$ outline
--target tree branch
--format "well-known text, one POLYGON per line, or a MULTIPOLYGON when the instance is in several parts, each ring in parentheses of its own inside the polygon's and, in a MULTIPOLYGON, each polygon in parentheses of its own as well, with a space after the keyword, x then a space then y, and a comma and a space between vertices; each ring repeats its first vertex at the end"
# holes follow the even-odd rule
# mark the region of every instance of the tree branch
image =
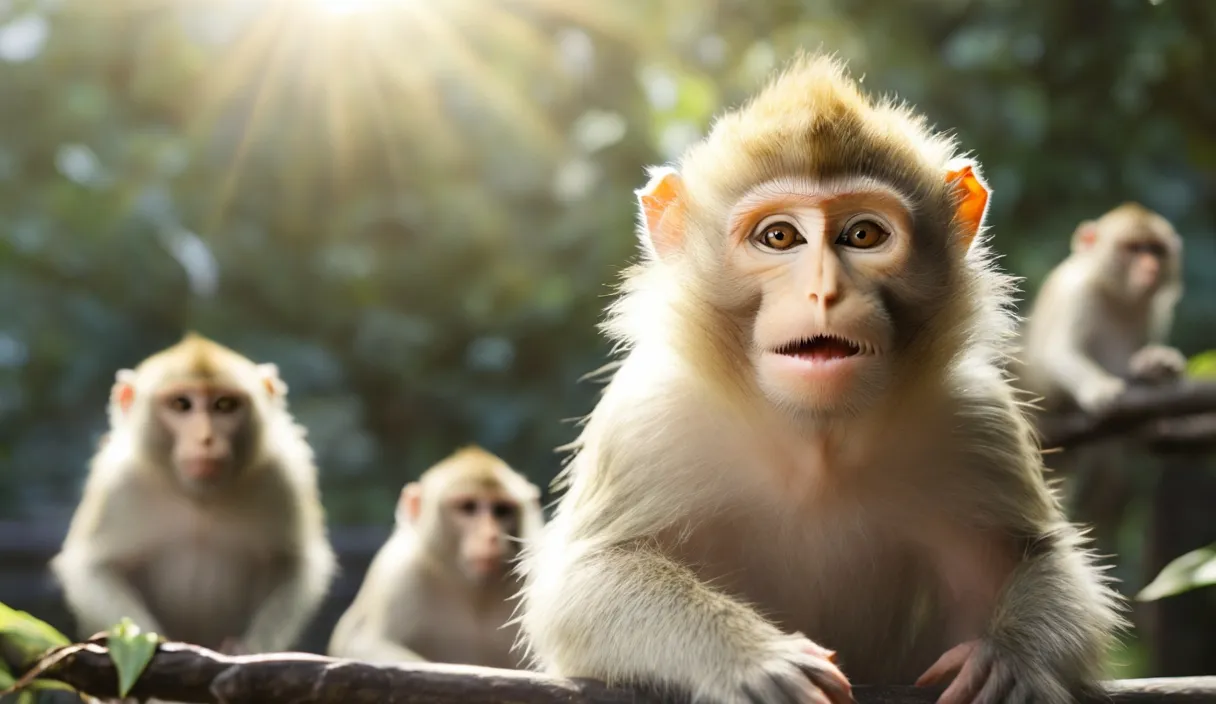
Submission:
MULTIPOLYGON (((300 653, 229 657, 193 645, 163 642, 128 696, 169 699, 181 702, 231 704, 290 702, 294 704, 472 704, 510 701, 532 704, 657 704, 682 700, 644 694, 635 690, 606 687, 603 683, 555 678, 532 672, 427 663, 380 665, 300 653)), ((1167 679, 1125 680, 1108 683, 1105 694, 1093 700, 1094 704, 1178 704, 1216 701, 1216 676, 1167 679)), ((94 642, 69 646, 71 651, 44 671, 40 676, 62 681, 94 697, 116 697, 117 675, 105 646, 94 642)), ((906 686, 857 686, 853 690, 858 704, 934 704, 941 689, 906 686)), ((52 651, 43 662, 56 656, 52 651)))
POLYGON ((1216 412, 1216 382, 1184 381, 1162 386, 1132 386, 1103 414, 1091 415, 1081 412, 1041 416, 1038 423, 1044 449, 1077 445, 1122 433, 1143 430, 1145 425, 1152 425, 1145 439, 1152 443, 1157 435, 1165 442, 1203 442, 1210 439, 1206 434, 1207 429, 1216 429, 1210 422, 1176 424, 1163 420, 1216 412))

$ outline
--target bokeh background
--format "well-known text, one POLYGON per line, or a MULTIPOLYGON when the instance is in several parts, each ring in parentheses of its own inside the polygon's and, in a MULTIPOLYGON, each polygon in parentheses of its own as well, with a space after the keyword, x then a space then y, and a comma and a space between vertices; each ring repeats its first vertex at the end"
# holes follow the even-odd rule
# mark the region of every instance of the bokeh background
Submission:
MULTIPOLYGON (((1172 341, 1189 355, 1216 345, 1216 42, 1216 3, 1198 0, 773 0, 0 0, 0 599, 63 625, 41 566, 65 532, 91 452, 105 427, 104 405, 114 374, 194 329, 282 370, 294 410, 318 450, 325 504, 347 573, 306 647, 322 647, 328 628, 357 585, 363 561, 387 533, 399 487, 460 444, 478 442, 544 485, 561 467, 555 448, 573 438, 572 419, 590 410, 600 387, 579 378, 603 364, 609 349, 595 329, 618 273, 635 255, 633 190, 644 183, 644 166, 669 160, 705 131, 717 110, 738 103, 799 48, 838 52, 872 91, 899 93, 980 157, 995 192, 990 219, 1004 266, 1025 278, 1030 291, 1064 254, 1075 223, 1133 198, 1171 218, 1186 239, 1186 287, 1172 341)), ((1128 520, 1126 559, 1136 562, 1149 498, 1128 520)), ((1132 645, 1120 672, 1142 675, 1153 667, 1132 645)))

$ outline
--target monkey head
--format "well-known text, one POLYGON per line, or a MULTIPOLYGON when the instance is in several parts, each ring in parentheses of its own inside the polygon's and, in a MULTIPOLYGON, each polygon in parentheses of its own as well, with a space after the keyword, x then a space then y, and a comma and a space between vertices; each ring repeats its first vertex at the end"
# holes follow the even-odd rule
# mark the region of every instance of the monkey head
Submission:
POLYGON ((1164 287, 1177 281, 1180 275, 1181 239, 1168 220, 1136 203, 1126 203, 1105 214, 1097 220, 1082 222, 1073 234, 1072 250, 1099 262, 1094 270, 1099 278, 1098 283, 1106 293, 1119 301, 1133 305, 1147 303, 1164 287))
POLYGON ((120 370, 111 391, 110 410, 112 434, 121 435, 151 466, 168 468, 185 491, 200 497, 234 482, 259 459, 267 420, 284 407, 286 389, 274 364, 256 364, 228 348, 191 333, 178 344, 144 361, 133 370, 120 370))
POLYGON ((964 268, 981 266, 983 253, 971 246, 981 229, 989 194, 975 162, 954 159, 951 139, 933 134, 903 105, 870 102, 830 59, 820 58, 818 70, 790 70, 745 108, 721 118, 707 137, 689 150, 677 168, 653 169, 648 185, 639 192, 645 265, 633 284, 645 295, 629 297, 621 306, 635 309, 608 323, 624 336, 661 333, 670 347, 701 356, 693 366, 736 375, 734 386, 754 389, 780 410, 811 420, 847 417, 863 410, 881 395, 901 393, 894 383, 916 383, 923 370, 944 369, 980 310, 966 288, 981 285, 982 277, 965 275, 964 268), (638 312, 639 299, 649 311, 665 309, 671 313, 657 325, 654 312, 638 312), (642 318, 650 320, 646 330, 626 329, 642 318))
POLYGON ((458 451, 428 470, 418 481, 407 484, 402 490, 397 513, 398 522, 412 527, 426 550, 442 563, 454 569, 471 583, 482 584, 500 580, 508 574, 520 551, 521 543, 534 529, 533 522, 539 514, 539 490, 493 454, 476 447, 468 447, 458 451))

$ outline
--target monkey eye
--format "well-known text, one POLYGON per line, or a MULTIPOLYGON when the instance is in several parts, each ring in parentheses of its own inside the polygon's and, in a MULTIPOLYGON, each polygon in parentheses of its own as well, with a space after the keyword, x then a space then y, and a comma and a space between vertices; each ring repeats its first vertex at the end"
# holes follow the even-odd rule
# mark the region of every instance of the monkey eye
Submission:
POLYGON ((516 513, 516 509, 515 505, 508 502, 497 502, 493 504, 492 511, 493 516, 498 519, 504 519, 513 517, 516 513))
POLYGON ((459 502, 456 505, 458 512, 467 515, 472 515, 476 513, 477 509, 477 502, 472 499, 467 499, 459 502))
POLYGON ((805 240, 795 226, 787 222, 778 222, 767 225, 760 230, 754 241, 766 248, 781 251, 787 250, 799 244, 805 244, 805 240))
POLYGON ((189 397, 182 395, 181 395, 170 398, 168 404, 170 408, 175 411, 184 413, 190 411, 192 407, 192 403, 189 397))
POLYGON ((1133 254, 1149 254, 1159 258, 1165 256, 1165 250, 1164 246, 1156 242, 1131 242, 1126 245, 1126 249, 1133 254))
POLYGON ((220 396, 213 403, 213 408, 216 412, 225 414, 235 412, 240 406, 240 401, 236 398, 232 396, 220 396))
POLYGON ((836 240, 837 244, 856 249, 867 249, 875 247, 886 241, 890 236, 890 232, 874 220, 865 219, 849 224, 841 233, 836 240))

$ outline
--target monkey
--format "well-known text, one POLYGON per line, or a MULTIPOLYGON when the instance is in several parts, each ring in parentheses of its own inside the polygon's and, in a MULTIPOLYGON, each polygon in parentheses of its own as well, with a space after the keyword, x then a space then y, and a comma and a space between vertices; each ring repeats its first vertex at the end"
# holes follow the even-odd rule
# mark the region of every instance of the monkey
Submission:
MULTIPOLYGON (((1022 349, 1013 366, 1018 385, 1034 398, 1039 418, 1075 410, 1100 415, 1131 384, 1161 384, 1184 375, 1187 361, 1180 351, 1166 345, 1176 306, 1184 292, 1181 271, 1182 239, 1167 219, 1135 202, 1126 202, 1095 219, 1081 222, 1071 236, 1070 254, 1048 274, 1034 299, 1022 333, 1022 349)), ((1066 448, 1051 458, 1050 466, 1061 473, 1066 489, 1066 506, 1072 518, 1092 527, 1096 548, 1104 554, 1118 554, 1117 529, 1137 490, 1135 477, 1125 469, 1125 459, 1136 447, 1122 438, 1088 442, 1084 447, 1066 448)))
POLYGON ((518 613, 522 647, 539 671, 685 695, 702 702, 849 702, 853 682, 941 687, 940 704, 1019 702, 1062 704, 1096 687, 1106 653, 1126 626, 1125 605, 1045 480, 1036 435, 1005 371, 1014 341, 1016 279, 998 269, 984 227, 990 193, 977 159, 957 154, 954 138, 932 130, 910 105, 865 94, 836 56, 802 54, 741 107, 727 112, 675 164, 653 168, 638 195, 641 258, 628 269, 602 326, 622 356, 575 441, 555 487, 564 490, 540 538, 525 549, 518 613))
POLYGON ((1077 409, 1098 414, 1124 391, 1129 380, 1162 381, 1184 373, 1186 360, 1179 351, 1165 345, 1184 286, 1181 277, 1182 239, 1167 219, 1137 203, 1128 201, 1094 220, 1083 221, 1072 234, 1070 255, 1049 273, 1035 298, 1025 326, 1021 353, 1016 360, 1020 385, 1041 399, 1039 406, 1048 411, 1077 409))
POLYGON ((404 486, 399 497, 394 532, 377 553, 354 600, 334 629, 329 646, 330 655, 372 661, 430 661, 516 669, 523 669, 522 655, 512 651, 518 628, 507 624, 514 608, 510 600, 519 589, 518 575, 512 568, 521 546, 534 538, 543 524, 539 489, 494 454, 474 445, 453 453, 404 486))
POLYGON ((108 404, 109 429, 91 460, 83 492, 61 548, 49 565, 83 636, 110 629, 126 616, 146 631, 231 654, 275 652, 290 648, 321 604, 338 566, 327 536, 313 451, 287 407, 287 387, 273 363, 256 363, 218 343, 190 331, 180 342, 147 358, 133 369, 118 370, 108 404))

